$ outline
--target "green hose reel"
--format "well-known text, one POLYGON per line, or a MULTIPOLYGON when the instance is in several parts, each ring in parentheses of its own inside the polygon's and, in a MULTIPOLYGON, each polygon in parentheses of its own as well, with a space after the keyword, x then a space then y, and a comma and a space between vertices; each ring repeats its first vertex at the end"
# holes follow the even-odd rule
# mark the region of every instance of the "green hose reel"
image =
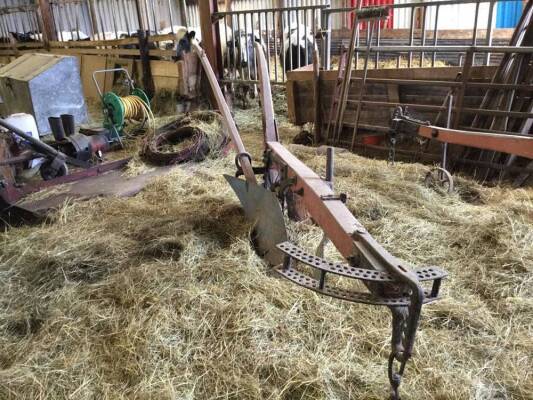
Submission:
POLYGON ((115 69, 98 70, 93 72, 93 80, 101 97, 104 116, 104 128, 110 130, 111 136, 121 142, 120 137, 124 135, 124 128, 127 117, 125 108, 121 97, 113 92, 102 93, 100 88, 96 79, 96 74, 110 72, 124 72, 126 76, 126 82, 130 89, 130 95, 138 97, 150 108, 150 101, 147 95, 142 89, 134 87, 133 82, 127 70, 123 68, 117 68, 115 69))

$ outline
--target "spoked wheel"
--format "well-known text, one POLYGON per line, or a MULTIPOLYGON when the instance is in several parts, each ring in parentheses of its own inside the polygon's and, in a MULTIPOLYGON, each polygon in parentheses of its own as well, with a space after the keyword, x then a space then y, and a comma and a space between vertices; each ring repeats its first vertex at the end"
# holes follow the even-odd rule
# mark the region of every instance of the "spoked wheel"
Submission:
POLYGON ((454 185, 453 178, 449 171, 440 167, 436 167, 429 171, 428 171, 425 177, 424 182, 427 187, 440 187, 444 189, 449 193, 452 193, 454 190, 454 185))

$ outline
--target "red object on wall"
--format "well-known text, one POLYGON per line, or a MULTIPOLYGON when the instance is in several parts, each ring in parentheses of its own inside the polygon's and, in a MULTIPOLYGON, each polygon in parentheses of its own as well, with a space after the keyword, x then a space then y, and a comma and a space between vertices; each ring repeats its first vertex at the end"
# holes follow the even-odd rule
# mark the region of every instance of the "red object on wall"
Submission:
MULTIPOLYGON (((390 5, 394 4, 394 0, 351 0, 351 7, 374 7, 381 6, 390 5)), ((391 8, 389 11, 389 16, 387 20, 380 23, 382 29, 393 29, 393 11, 391 8)), ((363 21, 360 25, 359 29, 366 30, 367 28, 367 23, 363 21)), ((350 21, 351 21, 350 28, 353 28, 354 19, 356 19, 352 13, 350 21)))

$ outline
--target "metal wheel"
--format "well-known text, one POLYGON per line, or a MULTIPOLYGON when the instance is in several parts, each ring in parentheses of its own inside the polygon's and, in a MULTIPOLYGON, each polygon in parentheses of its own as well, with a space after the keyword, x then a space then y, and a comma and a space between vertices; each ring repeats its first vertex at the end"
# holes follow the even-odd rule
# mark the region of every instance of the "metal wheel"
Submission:
POLYGON ((454 185, 453 178, 449 171, 440 167, 436 167, 431 170, 427 172, 424 181, 425 185, 429 187, 440 187, 445 189, 448 193, 452 193, 454 190, 454 185))

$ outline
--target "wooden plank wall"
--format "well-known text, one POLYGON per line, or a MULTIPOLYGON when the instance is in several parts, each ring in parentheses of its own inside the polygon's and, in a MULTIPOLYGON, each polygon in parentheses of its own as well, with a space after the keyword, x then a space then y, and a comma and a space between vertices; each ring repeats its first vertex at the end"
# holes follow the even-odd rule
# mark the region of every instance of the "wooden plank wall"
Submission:
MULTIPOLYGON (((78 57, 83 88, 87 100, 97 100, 99 97, 92 75, 95 70, 107 69, 121 67, 125 68, 139 85, 142 80, 142 72, 139 48, 134 48, 138 43, 138 38, 133 37, 116 40, 81 41, 71 41, 67 42, 55 41, 49 42, 49 47, 45 48, 43 42, 15 43, 0 43, 0 64, 6 64, 25 53, 50 53, 74 56, 78 57)), ((162 59, 149 60, 156 92, 164 90, 175 92, 179 95, 185 93, 186 89, 183 62, 174 62, 171 57, 175 54, 175 50, 163 50, 157 47, 160 42, 167 41, 175 42, 177 38, 172 34, 164 35, 150 36, 150 42, 156 44, 155 48, 150 49, 149 53, 150 57, 157 57, 162 59)), ((104 92, 112 89, 114 77, 113 73, 96 75, 98 83, 104 92)))
MULTIPOLYGON (((428 81, 428 85, 420 86, 404 85, 392 82, 388 84, 382 83, 368 83, 365 92, 365 100, 399 103, 423 104, 437 106, 441 106, 449 88, 445 86, 432 86, 429 81, 455 81, 458 74, 463 70, 459 67, 443 67, 439 68, 413 68, 368 70, 368 78, 387 79, 417 80, 428 81)), ((307 111, 313 107, 313 70, 308 66, 295 71, 287 72, 287 99, 288 115, 291 122, 297 125, 302 125, 308 122, 312 122, 313 114, 307 111)), ((360 121, 363 125, 371 125, 376 127, 375 131, 382 132, 388 129, 393 108, 370 106, 363 106, 360 121)), ((327 121, 333 89, 337 78, 337 70, 320 71, 321 91, 321 113, 323 121, 327 121)), ((482 82, 490 81, 496 67, 477 66, 472 68, 471 80, 482 82)), ((465 97, 465 107, 477 107, 482 97, 483 89, 469 89, 465 97)), ((360 85, 358 80, 354 80, 350 86, 349 99, 356 99, 359 92, 360 85)), ((354 120, 355 105, 347 108, 345 120, 350 127, 349 121, 354 120)), ((430 119, 435 117, 437 113, 433 111, 421 111, 418 113, 430 119)), ((362 70, 354 70, 352 77, 357 78, 362 76, 362 70)))

